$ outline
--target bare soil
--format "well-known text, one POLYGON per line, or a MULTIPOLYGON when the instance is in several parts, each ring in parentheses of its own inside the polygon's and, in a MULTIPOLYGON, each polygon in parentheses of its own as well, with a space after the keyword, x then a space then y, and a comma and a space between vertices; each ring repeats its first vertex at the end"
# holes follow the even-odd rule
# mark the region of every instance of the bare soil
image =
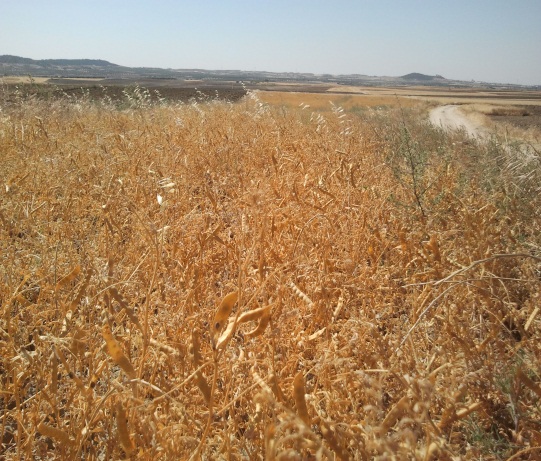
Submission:
POLYGON ((72 79, 51 79, 45 84, 4 84, 4 100, 9 103, 14 102, 20 97, 36 97, 40 99, 51 99, 64 97, 67 95, 80 96, 84 94, 92 100, 99 100, 107 97, 116 102, 126 99, 126 92, 136 87, 148 89, 151 100, 155 101, 161 98, 171 102, 187 102, 193 99, 217 99, 234 102, 239 100, 246 95, 246 90, 240 83, 232 82, 186 81, 160 79, 150 79, 138 81, 104 79, 98 82, 79 81, 75 83, 72 79))

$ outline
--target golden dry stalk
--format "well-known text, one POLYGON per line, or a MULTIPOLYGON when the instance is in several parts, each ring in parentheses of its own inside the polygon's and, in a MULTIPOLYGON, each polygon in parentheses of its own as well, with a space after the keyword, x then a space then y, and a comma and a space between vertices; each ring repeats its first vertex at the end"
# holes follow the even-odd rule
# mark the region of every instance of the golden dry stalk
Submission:
POLYGON ((345 109, 336 103, 348 94, 289 95, 285 105, 309 97, 300 108, 267 106, 255 93, 237 104, 197 100, 188 104, 132 105, 148 96, 143 88, 126 90, 126 106, 116 108, 110 100, 91 102, 73 95, 66 99, 4 97, 0 87, 0 248, 0 450, 7 459, 334 459, 513 459, 534 457, 539 441, 541 356, 539 190, 541 182, 536 152, 479 144, 460 133, 444 133, 425 124, 425 109, 411 99, 402 108, 354 109, 354 101, 396 102, 395 96, 348 98, 345 109))

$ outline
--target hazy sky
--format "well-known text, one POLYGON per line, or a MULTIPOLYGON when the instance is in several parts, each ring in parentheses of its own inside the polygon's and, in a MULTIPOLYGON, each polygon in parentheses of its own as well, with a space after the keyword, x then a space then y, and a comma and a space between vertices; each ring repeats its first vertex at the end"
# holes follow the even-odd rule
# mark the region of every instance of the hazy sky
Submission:
POLYGON ((56 58, 80 58, 103 59, 125 66, 283 71, 343 74, 351 73, 394 76, 417 72, 454 79, 525 84, 541 84, 541 0, 254 0, 154 0, 0 0, 0 54, 11 54, 35 59, 56 58))

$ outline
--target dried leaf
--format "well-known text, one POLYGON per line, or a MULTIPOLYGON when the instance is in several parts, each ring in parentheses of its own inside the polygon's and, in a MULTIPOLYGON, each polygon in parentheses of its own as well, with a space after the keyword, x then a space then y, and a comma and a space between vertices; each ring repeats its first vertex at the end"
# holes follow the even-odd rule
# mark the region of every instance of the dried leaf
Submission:
MULTIPOLYGON (((201 355, 199 343, 199 338, 200 332, 195 328, 192 332, 192 343, 193 363, 195 367, 199 368, 203 362, 203 359, 201 355)), ((201 371, 197 371, 195 375, 196 379, 196 383, 204 397, 206 402, 209 403, 211 396, 211 389, 207 381, 204 377, 201 371)))
POLYGON ((199 348, 199 336, 200 334, 199 330, 195 329, 192 332, 192 343, 193 363, 196 368, 198 368, 202 363, 202 357, 199 348))
POLYGON ((541 447, 541 432, 531 429, 530 432, 531 436, 532 446, 537 447, 541 447))
POLYGON ((279 385, 278 379, 277 379, 276 375, 272 374, 271 376, 270 374, 270 382, 271 386, 270 386, 274 395, 279 402, 284 402, 285 398, 283 393, 279 385))
POLYGON ((93 389, 96 385, 97 382, 101 376, 101 375, 107 364, 106 360, 102 360, 99 364, 96 371, 95 372, 92 376, 89 382, 89 389, 93 389))
POLYGON ((434 260, 438 262, 439 263, 441 263, 441 257, 439 245, 437 238, 435 234, 433 234, 427 244, 427 246, 433 254, 434 260))
POLYGON ((71 302, 68 309, 74 311, 75 311, 82 298, 88 287, 93 273, 93 269, 89 269, 86 271, 86 275, 85 279, 76 296, 71 302))
POLYGON ((66 359, 61 349, 53 345, 52 347, 55 355, 65 368, 68 373, 69 377, 74 381, 77 387, 81 392, 85 393, 86 389, 81 379, 76 374, 71 371, 70 365, 66 359))

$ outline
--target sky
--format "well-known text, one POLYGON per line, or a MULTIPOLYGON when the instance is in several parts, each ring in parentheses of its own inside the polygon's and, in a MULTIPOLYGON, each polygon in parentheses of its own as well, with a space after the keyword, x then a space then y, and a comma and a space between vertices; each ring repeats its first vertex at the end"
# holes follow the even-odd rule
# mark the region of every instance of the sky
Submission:
POLYGON ((533 85, 541 85, 541 0, 213 0, 85 0, 0 0, 0 53, 36 59, 102 59, 124 66, 143 67, 221 69, 259 71, 398 76, 413 72, 431 75, 439 74, 450 79, 533 85))

